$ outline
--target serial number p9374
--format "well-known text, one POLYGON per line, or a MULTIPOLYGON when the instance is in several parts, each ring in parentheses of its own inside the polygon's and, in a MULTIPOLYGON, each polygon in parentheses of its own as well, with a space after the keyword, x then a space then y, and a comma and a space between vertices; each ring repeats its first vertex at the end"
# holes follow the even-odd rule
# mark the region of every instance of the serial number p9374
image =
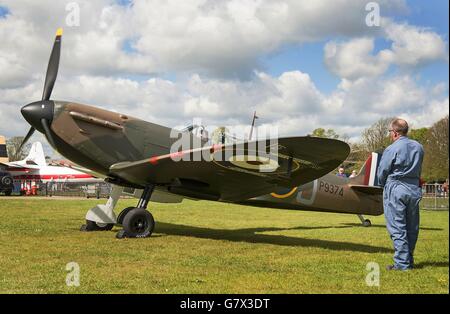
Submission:
POLYGON ((331 184, 329 183, 324 181, 320 181, 319 186, 319 191, 324 191, 324 192, 343 197, 344 193, 343 187, 335 184, 331 184))

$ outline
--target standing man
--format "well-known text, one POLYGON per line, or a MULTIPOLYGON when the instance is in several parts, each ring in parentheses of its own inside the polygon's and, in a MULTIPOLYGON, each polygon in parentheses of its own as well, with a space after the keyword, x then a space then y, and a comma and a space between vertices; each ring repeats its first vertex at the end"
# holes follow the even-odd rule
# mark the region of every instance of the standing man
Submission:
POLYGON ((422 195, 420 184, 420 179, 422 164, 424 153, 422 145, 415 141, 407 137, 408 129, 408 125, 406 121, 402 119, 396 119, 391 122, 389 131, 390 137, 393 143, 384 150, 377 172, 378 184, 384 187, 383 198, 384 212, 388 231, 393 242, 395 252, 394 255, 394 265, 387 266, 387 270, 407 270, 413 268, 414 264, 414 260, 413 255, 419 232, 419 205, 422 195))

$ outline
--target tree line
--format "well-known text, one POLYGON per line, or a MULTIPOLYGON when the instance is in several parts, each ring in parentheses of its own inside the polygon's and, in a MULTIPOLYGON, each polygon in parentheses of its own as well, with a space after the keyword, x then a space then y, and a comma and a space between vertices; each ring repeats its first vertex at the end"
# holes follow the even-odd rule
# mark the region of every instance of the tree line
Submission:
MULTIPOLYGON (((425 153, 422 170, 422 177, 426 182, 443 181, 448 180, 449 168, 449 149, 448 145, 449 141, 449 117, 448 115, 436 122, 430 127, 426 127, 409 130, 408 137, 417 141, 423 145, 425 153)), ((347 135, 340 135, 332 129, 317 128, 312 132, 311 136, 339 139, 347 142, 351 147, 351 152, 344 165, 346 172, 350 172, 354 169, 359 170, 371 152, 382 152, 391 142, 388 131, 390 127, 390 123, 396 117, 386 117, 380 119, 362 132, 360 141, 356 143, 350 143, 347 135)))

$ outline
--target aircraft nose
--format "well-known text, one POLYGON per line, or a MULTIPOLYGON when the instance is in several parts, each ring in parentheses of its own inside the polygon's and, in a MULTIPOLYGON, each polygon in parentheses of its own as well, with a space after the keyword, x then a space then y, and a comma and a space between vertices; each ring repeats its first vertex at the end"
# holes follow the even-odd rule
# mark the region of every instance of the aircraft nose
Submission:
POLYGON ((39 101, 28 104, 21 108, 21 112, 26 121, 35 128, 41 132, 43 132, 42 119, 47 120, 48 124, 51 124, 53 117, 53 113, 54 105, 53 101, 39 101))

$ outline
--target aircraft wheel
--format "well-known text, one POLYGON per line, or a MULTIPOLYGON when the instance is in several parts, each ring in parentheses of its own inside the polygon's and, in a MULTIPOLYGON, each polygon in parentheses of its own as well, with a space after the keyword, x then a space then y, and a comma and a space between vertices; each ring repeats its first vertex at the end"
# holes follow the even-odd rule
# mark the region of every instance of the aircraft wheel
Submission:
POLYGON ((363 225, 365 227, 370 227, 372 225, 370 220, 369 219, 365 219, 363 225))
POLYGON ((80 230, 83 231, 107 231, 111 230, 114 226, 114 224, 110 223, 101 223, 93 222, 95 221, 86 220, 86 224, 81 227, 80 230))
POLYGON ((117 218, 117 223, 119 224, 123 224, 124 217, 125 217, 128 212, 136 208, 134 207, 128 207, 124 209, 119 213, 119 214, 117 218))
POLYGON ((124 217, 122 225, 123 225, 124 231, 127 237, 136 238, 140 238, 149 237, 152 233, 155 226, 155 222, 152 214, 148 211, 142 208, 134 208, 127 213, 124 217))

